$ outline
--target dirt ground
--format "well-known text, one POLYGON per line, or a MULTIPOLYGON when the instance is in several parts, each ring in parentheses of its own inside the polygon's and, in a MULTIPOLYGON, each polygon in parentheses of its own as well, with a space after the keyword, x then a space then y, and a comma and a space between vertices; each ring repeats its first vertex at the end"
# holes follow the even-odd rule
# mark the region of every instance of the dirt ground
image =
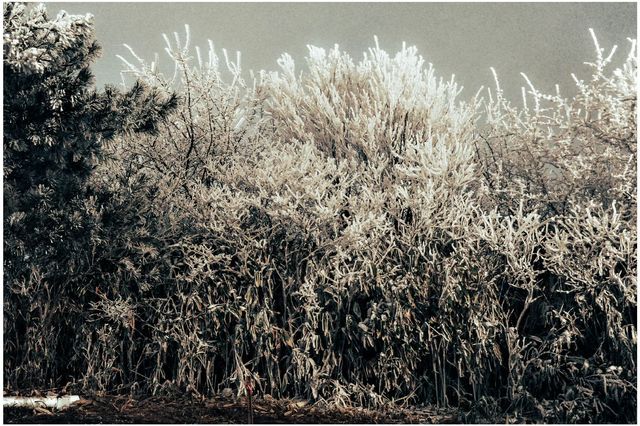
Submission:
MULTIPOLYGON (((109 423, 118 424, 141 423, 195 423, 199 424, 216 423, 248 424, 249 416, 248 401, 242 397, 236 401, 220 398, 202 400, 166 398, 155 397, 137 400, 124 396, 112 396, 80 401, 61 411, 53 411, 41 408, 29 409, 4 408, 4 423, 11 424, 88 424, 109 423)), ((303 401, 287 400, 277 400, 266 398, 253 401, 253 422, 258 424, 273 423, 289 424, 312 423, 370 424, 381 423, 455 423, 460 422, 454 412, 431 409, 397 409, 381 411, 373 411, 355 408, 330 408, 307 404, 303 401)))

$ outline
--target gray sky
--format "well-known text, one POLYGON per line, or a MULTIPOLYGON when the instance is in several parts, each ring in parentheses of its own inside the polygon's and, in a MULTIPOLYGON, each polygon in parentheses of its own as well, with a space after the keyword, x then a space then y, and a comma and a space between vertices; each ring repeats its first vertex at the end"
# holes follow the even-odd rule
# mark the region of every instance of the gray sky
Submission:
POLYGON ((433 63, 439 76, 447 78, 455 72, 457 81, 465 86, 463 97, 472 96, 480 86, 494 84, 489 67, 495 67, 505 90, 509 96, 518 96, 523 82, 519 74, 523 70, 540 90, 552 91, 554 83, 559 83, 563 92, 567 94, 573 85, 570 72, 587 77, 583 62, 594 59, 594 47, 587 28, 594 28, 601 46, 608 50, 614 44, 619 44, 618 59, 622 60, 628 52, 627 37, 636 38, 636 3, 178 3, 54 3, 47 5, 52 16, 61 8, 70 13, 94 13, 98 40, 103 48, 103 56, 94 66, 97 84, 119 83, 122 66, 115 54, 130 57, 122 44, 127 43, 143 58, 152 60, 154 51, 160 54, 161 62, 171 62, 164 56, 162 33, 183 32, 184 24, 190 24, 193 44, 206 47, 206 40, 211 38, 217 49, 225 47, 235 58, 235 50, 242 51, 242 66, 244 70, 277 69, 276 60, 283 51, 292 54, 300 70, 308 43, 330 49, 336 42, 356 59, 360 59, 364 50, 373 45, 373 35, 377 35, 383 48, 392 54, 400 49, 402 41, 416 46, 427 61, 433 63))

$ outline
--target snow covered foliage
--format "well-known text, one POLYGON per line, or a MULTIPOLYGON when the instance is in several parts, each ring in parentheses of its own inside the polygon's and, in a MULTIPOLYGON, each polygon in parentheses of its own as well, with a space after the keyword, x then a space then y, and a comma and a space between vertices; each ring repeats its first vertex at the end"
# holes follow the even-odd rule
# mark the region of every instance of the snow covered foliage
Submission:
POLYGON ((247 88, 240 72, 240 55, 235 62, 229 60, 227 53, 223 50, 225 64, 221 66, 221 59, 217 54, 211 41, 206 56, 196 47, 194 57, 190 47, 189 29, 187 25, 184 43, 176 32, 172 43, 165 34, 166 50, 174 69, 172 77, 164 77, 158 66, 159 58, 148 64, 136 55, 130 47, 126 46, 134 58, 130 62, 121 57, 126 67, 123 77, 132 76, 167 92, 179 91, 182 95, 178 111, 175 115, 175 119, 161 124, 163 137, 152 135, 144 137, 134 144, 125 144, 122 149, 132 150, 126 157, 130 159, 138 157, 148 159, 157 173, 163 176, 169 175, 185 184, 183 189, 187 190, 186 183, 195 179, 206 180, 214 179, 209 170, 212 161, 220 162, 246 147, 246 139, 254 137, 256 130, 253 109, 256 105, 252 97, 246 96, 247 88))
POLYGON ((463 101, 454 79, 440 79, 411 46, 391 56, 375 45, 358 62, 336 47, 328 51, 310 45, 306 70, 297 71, 292 57, 282 55, 279 72, 262 72, 248 85, 243 78, 238 59, 221 61, 211 45, 207 57, 177 36, 166 44, 176 72, 169 78, 133 53, 124 62, 127 71, 161 91, 182 93, 176 111, 158 125, 158 134, 119 138, 92 177, 94 184, 113 194, 104 208, 110 219, 99 255, 103 280, 84 323, 85 347, 77 349, 86 369, 74 372, 85 389, 212 394, 230 386, 243 394, 245 378, 252 377, 259 393, 345 405, 426 404, 461 408, 467 419, 534 419, 547 422, 636 421, 636 378, 636 58, 631 54, 622 68, 610 72, 598 46, 593 78, 579 84, 579 94, 571 100, 541 94, 530 86, 525 108, 515 108, 500 92, 463 101))
POLYGON ((540 94, 531 87, 526 108, 515 109, 498 90, 497 99, 461 101, 455 81, 439 79, 413 48, 404 46, 394 57, 375 46, 358 63, 336 46, 328 51, 310 46, 306 70, 297 73, 293 59, 285 54, 279 59, 280 72, 261 72, 252 85, 244 85, 238 64, 227 61, 230 83, 224 83, 213 48, 207 61, 184 48, 169 50, 177 65, 176 78, 165 78, 152 66, 128 64, 137 77, 184 90, 181 108, 150 150, 149 140, 123 142, 122 151, 147 149, 139 159, 139 173, 173 169, 162 191, 171 201, 170 223, 189 221, 172 250, 171 281, 147 290, 163 297, 163 314, 138 295, 136 312, 157 312, 147 349, 164 338, 160 359, 151 348, 145 374, 155 392, 171 384, 209 394, 252 375, 262 393, 303 397, 343 404, 426 403, 463 407, 484 416, 512 415, 567 422, 635 418, 635 266, 635 57, 631 54, 622 68, 606 75, 608 59, 597 58, 592 79, 579 85, 579 95, 570 100, 540 94), (199 159, 187 177, 185 163, 195 152, 199 159), (166 148, 172 160, 157 154, 166 148))
POLYGON ((635 40, 629 40, 630 50, 623 66, 610 72, 608 67, 617 49, 615 45, 607 57, 591 31, 596 47, 596 61, 586 63, 593 71, 587 82, 574 75, 578 94, 571 99, 563 98, 557 85, 555 94, 545 94, 538 91, 523 73, 528 89, 523 88, 523 108, 517 108, 504 98, 497 83, 497 93, 486 106, 487 125, 480 134, 480 148, 488 196, 504 208, 514 208, 523 197, 528 207, 538 209, 544 216, 567 213, 573 204, 594 204, 608 209, 616 199, 620 207, 636 205, 635 177, 637 172, 636 121, 637 61, 637 48, 635 40))
MULTIPOLYGON (((492 224, 483 231, 494 250, 503 255, 510 270, 525 278, 520 291, 523 305, 515 328, 521 340, 518 357, 511 357, 510 376, 516 393, 509 397, 534 404, 541 413, 563 422, 587 421, 635 407, 634 385, 637 375, 634 359, 637 352, 636 324, 637 288, 637 132, 636 128, 637 70, 636 40, 629 40, 630 51, 622 67, 612 70, 608 68, 616 48, 606 58, 591 30, 596 49, 596 60, 588 65, 594 70, 588 81, 580 80, 575 76, 577 95, 569 100, 561 97, 558 88, 553 96, 540 93, 523 74, 529 89, 523 89, 523 107, 518 109, 505 100, 497 83, 497 96, 486 105, 487 121, 479 133, 478 156, 483 176, 480 198, 484 207, 505 218, 501 224, 492 224)), ((508 300, 519 299, 516 295, 506 294, 508 300)))

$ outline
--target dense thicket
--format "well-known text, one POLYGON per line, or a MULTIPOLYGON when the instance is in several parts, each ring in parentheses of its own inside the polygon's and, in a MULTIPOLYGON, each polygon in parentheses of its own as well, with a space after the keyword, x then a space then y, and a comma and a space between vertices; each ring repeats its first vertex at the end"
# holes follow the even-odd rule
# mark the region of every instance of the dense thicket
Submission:
POLYGON ((127 65, 133 74, 161 92, 182 91, 176 111, 159 125, 157 134, 118 138, 91 177, 91 186, 112 194, 101 210, 105 221, 90 278, 98 298, 83 305, 82 344, 73 346, 76 358, 84 360, 71 375, 85 390, 214 393, 228 386, 242 393, 245 379, 252 376, 260 393, 374 407, 389 402, 454 406, 495 419, 506 415, 561 422, 636 421, 636 72, 635 43, 624 66, 610 73, 599 46, 591 81, 578 81, 579 94, 571 99, 541 94, 531 85, 524 108, 512 107, 499 90, 486 101, 476 98, 461 103, 456 82, 440 80, 411 46, 391 57, 376 45, 357 63, 342 51, 309 47, 308 71, 297 73, 292 58, 283 55, 278 73, 261 73, 251 86, 241 78, 239 63, 224 57, 228 71, 222 71, 212 45, 206 57, 178 39, 167 48, 177 70, 170 80, 135 55, 127 65))

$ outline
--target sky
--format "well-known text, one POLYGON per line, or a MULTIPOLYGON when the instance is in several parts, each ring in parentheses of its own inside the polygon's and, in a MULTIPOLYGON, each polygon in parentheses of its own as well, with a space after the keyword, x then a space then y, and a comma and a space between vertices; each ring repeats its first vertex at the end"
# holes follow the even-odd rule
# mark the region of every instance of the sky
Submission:
POLYGON ((184 24, 190 24, 192 44, 205 48, 210 38, 217 49, 224 48, 235 58, 235 51, 241 51, 243 70, 277 70, 276 60, 284 52, 291 54, 301 69, 308 44, 330 48, 336 43, 358 61, 366 49, 374 45, 373 35, 378 35, 381 47, 391 53, 400 50, 403 41, 416 46, 427 62, 433 63, 437 74, 446 79, 455 74, 456 80, 465 87, 462 96, 472 97, 480 86, 494 86, 490 66, 495 68, 507 96, 520 98, 520 87, 525 83, 519 73, 524 71, 537 88, 550 93, 558 82, 563 93, 570 94, 574 85, 570 76, 571 72, 588 79, 588 68, 582 64, 595 58, 595 50, 588 29, 593 28, 602 47, 607 50, 618 43, 617 59, 622 62, 628 53, 627 37, 637 38, 637 3, 236 3, 49 3, 48 8, 52 16, 61 9, 73 14, 92 13, 95 17, 97 39, 103 48, 103 55, 93 67, 97 85, 121 82, 120 71, 124 68, 116 54, 131 58, 123 43, 129 44, 139 56, 151 60, 158 51, 161 63, 171 63, 164 53, 163 33, 170 35, 175 31, 184 34, 184 24))

